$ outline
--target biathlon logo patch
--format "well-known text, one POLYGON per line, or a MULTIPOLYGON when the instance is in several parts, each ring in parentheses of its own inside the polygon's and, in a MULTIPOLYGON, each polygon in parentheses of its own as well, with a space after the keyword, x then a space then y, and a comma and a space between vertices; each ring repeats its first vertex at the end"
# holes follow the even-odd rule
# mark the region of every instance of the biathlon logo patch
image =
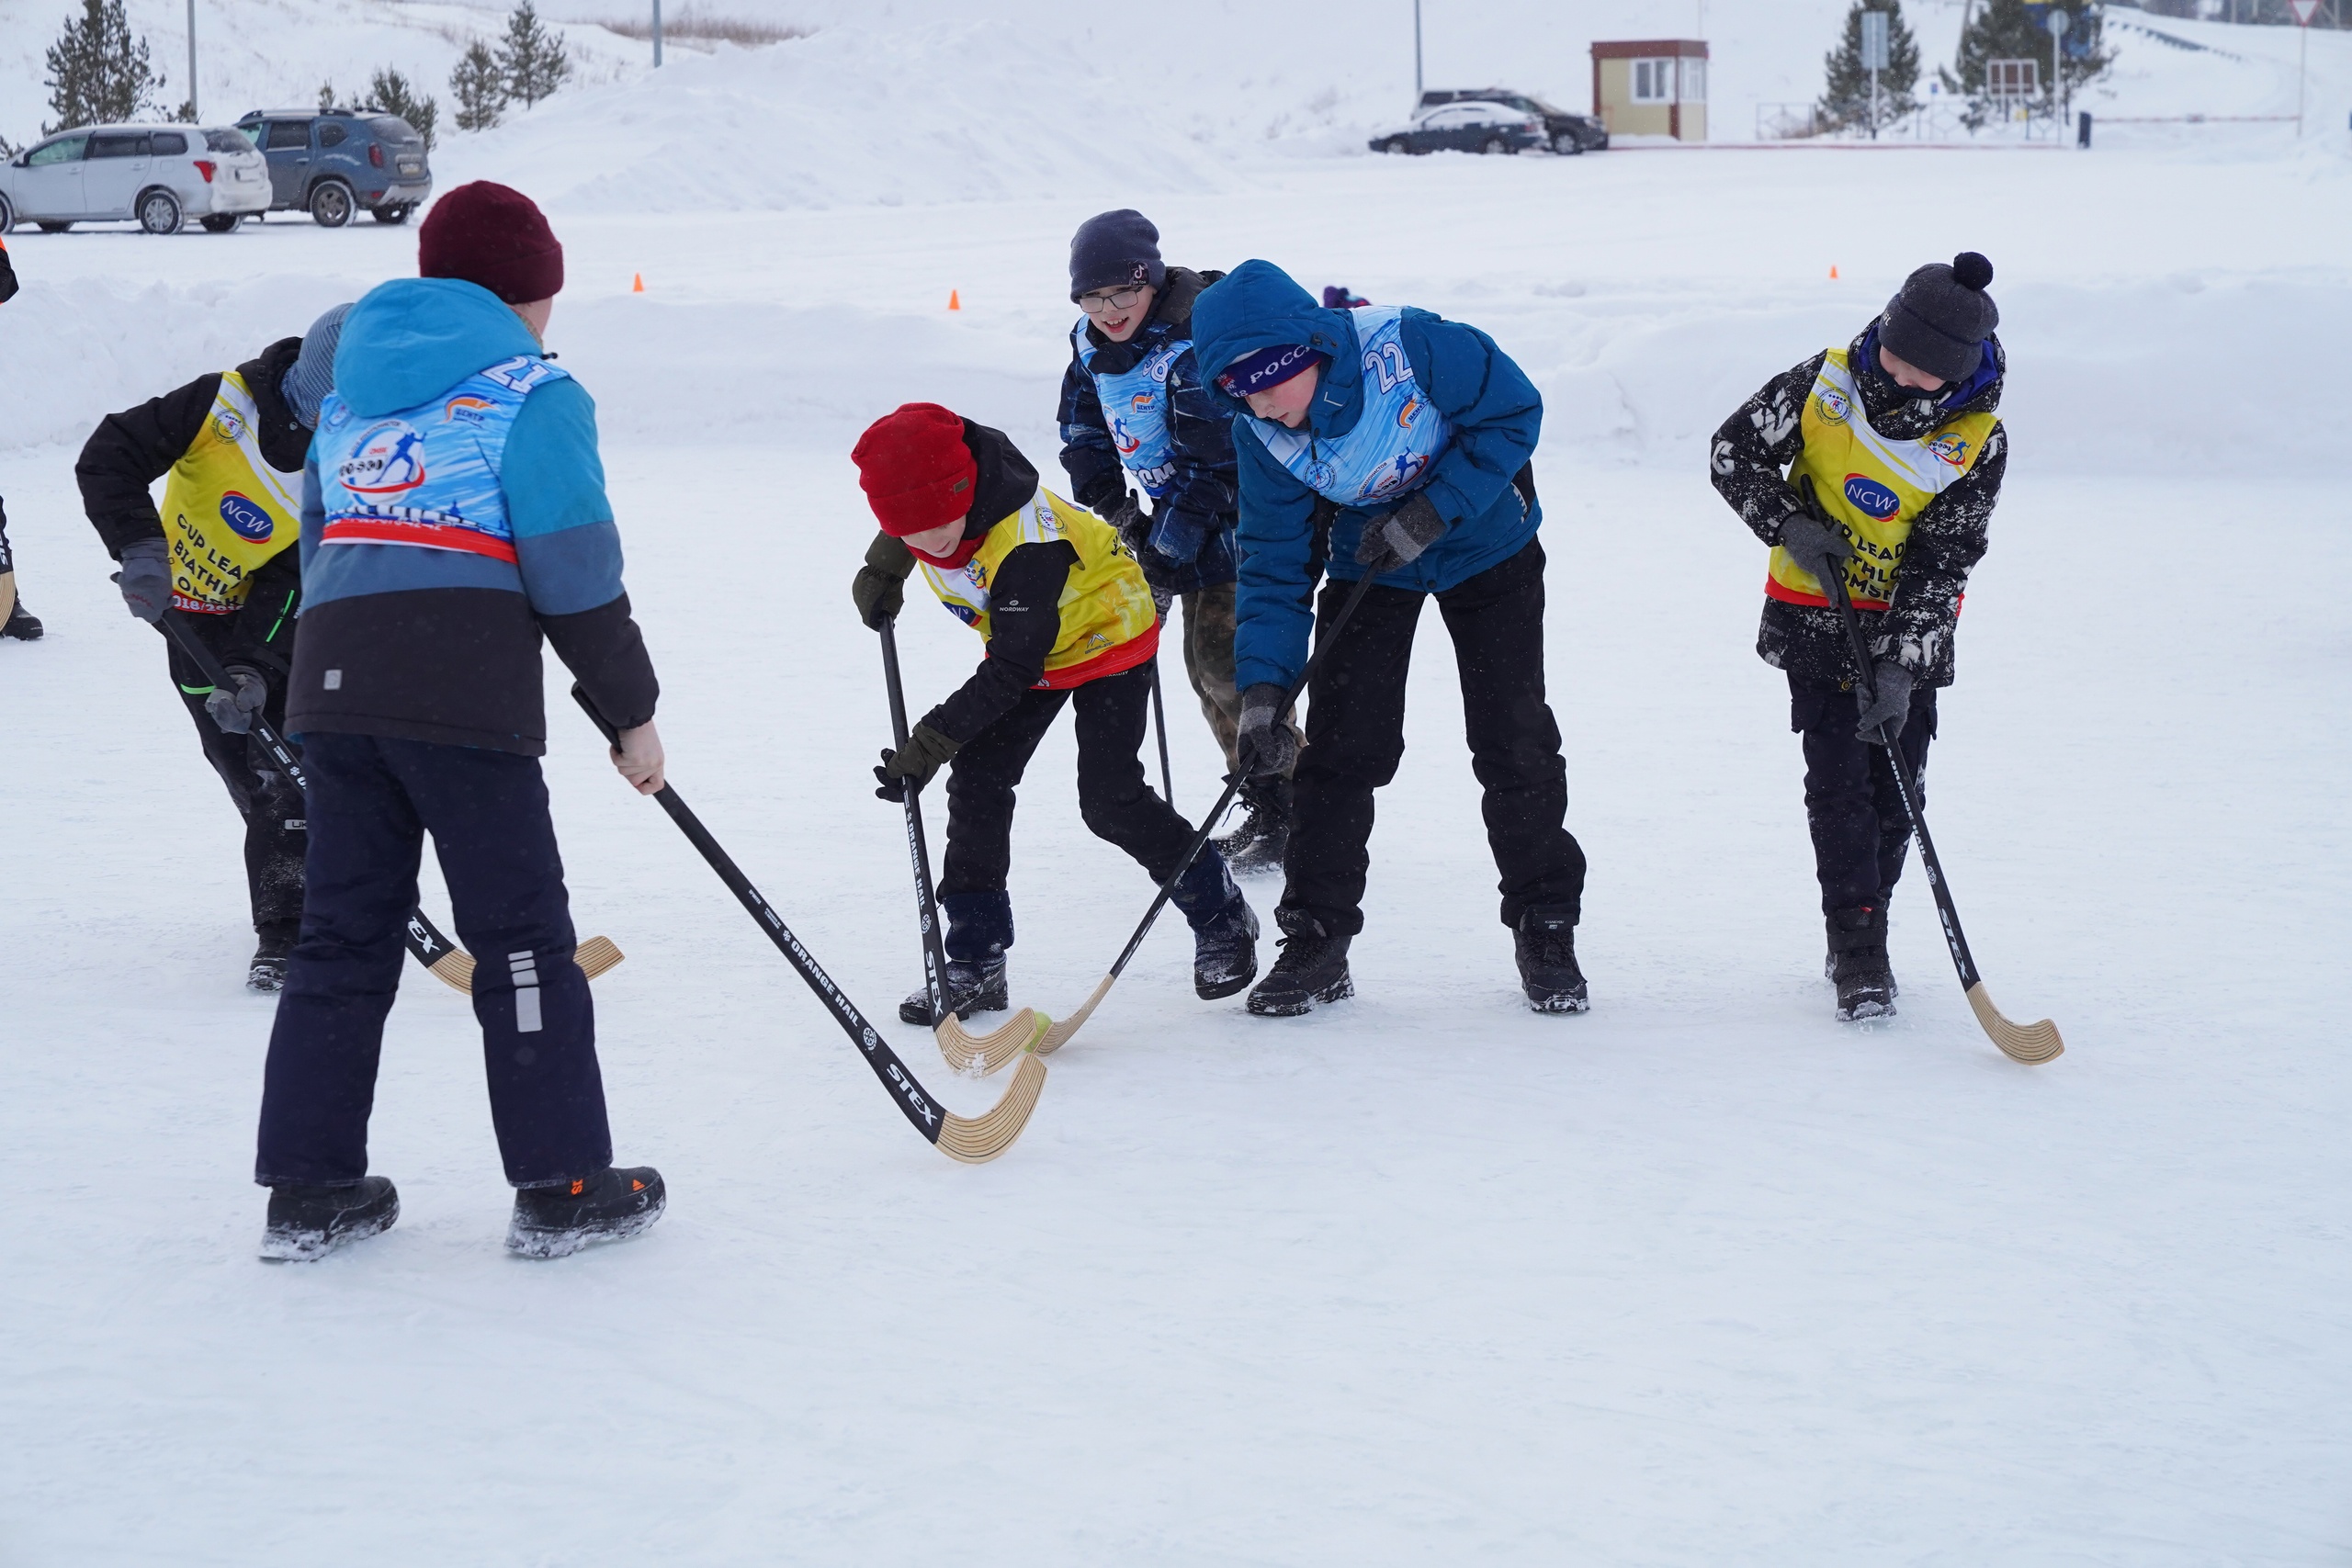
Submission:
POLYGON ((386 420, 368 427, 352 449, 351 456, 339 466, 338 477, 343 486, 356 495, 376 496, 398 495, 413 490, 424 484, 426 475, 422 451, 424 434, 400 420, 386 420))
POLYGON ((1142 444, 1141 438, 1129 431, 1124 419, 1114 418, 1112 422, 1110 433, 1114 447, 1123 456, 1131 455, 1139 450, 1142 444))
POLYGON ((216 412, 213 417, 214 431, 220 439, 232 444, 241 441, 246 433, 246 428, 241 417, 232 410, 222 409, 216 412))
POLYGON ((1884 484, 1869 476, 1857 473, 1847 476, 1843 491, 1849 502, 1866 515, 1882 522, 1893 518, 1901 507, 1900 498, 1884 484))
POLYGON ((232 490, 224 494, 220 503, 220 513, 223 521, 239 536, 251 542, 265 542, 272 536, 274 524, 267 513, 251 499, 232 490))
POLYGON ((1966 439, 1955 434, 1944 434, 1928 443, 1928 449, 1941 461, 1953 468, 1965 467, 1971 445, 1966 439))
POLYGON ((1374 476, 1363 491, 1362 499, 1376 499, 1398 492, 1409 487, 1429 465, 1430 458, 1420 454, 1406 453, 1397 456, 1374 476))
POLYGON ((476 424, 484 423, 488 416, 497 406, 489 400, 469 394, 451 399, 445 406, 445 423, 461 422, 476 424))
POLYGON ((1849 417, 1849 406, 1847 398, 1840 392, 1831 388, 1824 388, 1819 392, 1816 400, 1823 420, 1832 423, 1844 423, 1849 417))

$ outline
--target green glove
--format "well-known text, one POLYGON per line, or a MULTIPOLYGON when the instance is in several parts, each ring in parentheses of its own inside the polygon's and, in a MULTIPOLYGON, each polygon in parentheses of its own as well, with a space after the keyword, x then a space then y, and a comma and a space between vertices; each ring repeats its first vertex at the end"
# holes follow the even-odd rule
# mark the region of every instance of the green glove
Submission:
POLYGON ((902 803, 909 780, 917 790, 928 784, 936 773, 959 750, 962 745, 926 725, 916 725, 906 744, 895 751, 887 750, 882 752, 882 765, 873 770, 880 786, 876 793, 878 799, 902 803))
POLYGON ((899 539, 877 531, 854 580, 852 592, 862 623, 877 631, 885 621, 895 617, 903 606, 903 582, 915 566, 914 555, 899 539))

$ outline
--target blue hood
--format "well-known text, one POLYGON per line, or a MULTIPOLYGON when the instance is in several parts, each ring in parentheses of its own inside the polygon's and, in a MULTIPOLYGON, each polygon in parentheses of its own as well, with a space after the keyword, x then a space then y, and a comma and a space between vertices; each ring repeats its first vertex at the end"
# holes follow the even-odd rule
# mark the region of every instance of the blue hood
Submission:
POLYGON ((334 389, 361 418, 379 417, 427 402, 478 371, 519 355, 540 355, 540 345, 513 310, 480 286, 454 278, 405 278, 379 285, 360 299, 345 321, 334 361, 334 389))
POLYGON ((1329 438, 1351 430, 1362 411, 1360 351, 1353 319, 1347 311, 1326 308, 1278 266, 1262 259, 1249 260, 1203 292, 1193 305, 1192 320, 1195 358, 1216 398, 1240 414, 1248 414, 1246 400, 1233 398, 1216 384, 1216 377, 1238 357, 1269 347, 1303 343, 1330 356, 1306 422, 1313 434, 1329 438))

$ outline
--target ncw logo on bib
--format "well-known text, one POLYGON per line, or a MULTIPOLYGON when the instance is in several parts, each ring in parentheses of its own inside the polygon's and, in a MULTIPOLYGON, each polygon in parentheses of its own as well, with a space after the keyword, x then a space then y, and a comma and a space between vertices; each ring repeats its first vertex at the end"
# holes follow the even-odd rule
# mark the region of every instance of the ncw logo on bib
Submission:
POLYGON ((338 479, 345 489, 356 494, 372 496, 395 495, 413 490, 424 483, 426 476, 422 449, 424 435, 401 421, 389 420, 375 424, 363 433, 349 457, 338 467, 338 479))
POLYGON ((1849 473, 1845 481, 1844 493, 1849 502, 1865 514, 1878 521, 1885 521, 1894 516, 1901 505, 1900 498, 1883 483, 1867 475, 1849 473))

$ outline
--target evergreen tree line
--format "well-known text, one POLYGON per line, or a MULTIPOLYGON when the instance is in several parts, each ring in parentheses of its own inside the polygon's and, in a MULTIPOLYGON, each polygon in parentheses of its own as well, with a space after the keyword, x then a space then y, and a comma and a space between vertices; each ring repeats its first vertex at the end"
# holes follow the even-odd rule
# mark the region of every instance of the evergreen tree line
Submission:
MULTIPOLYGON (((69 20, 46 55, 51 109, 57 118, 43 127, 43 136, 85 125, 134 121, 161 114, 157 96, 166 85, 165 75, 153 68, 148 41, 129 28, 123 0, 83 0, 83 15, 69 20)), ((449 79, 457 128, 468 131, 494 126, 516 102, 527 108, 556 92, 572 74, 572 62, 562 32, 548 28, 537 15, 534 0, 518 0, 496 48, 478 38, 471 42, 449 79)), ((397 69, 380 68, 373 73, 367 106, 407 119, 431 148, 436 141, 439 106, 435 98, 418 96, 397 69)), ((322 83, 316 100, 321 112, 362 107, 342 103, 332 83, 322 83)), ((166 118, 185 123, 195 119, 193 103, 184 102, 166 118)))
MULTIPOLYGON (((1921 64, 1917 40, 1902 14, 1900 0, 1853 0, 1838 46, 1825 56, 1825 91, 1815 113, 1825 129, 1872 129, 1891 123, 1917 109, 1921 64), (1870 72, 1863 66, 1863 13, 1874 10, 1887 14, 1888 63, 1879 73, 1874 120, 1870 72)), ((1970 124, 1979 123, 1989 104, 1987 63, 1993 60, 2035 60, 2044 94, 2050 93, 2053 39, 2045 22, 2051 6, 2021 0, 1974 0, 1952 66, 1936 68, 1940 91, 1968 102, 1970 124)), ((2101 14, 2097 6, 2064 5, 2071 24, 2058 51, 2063 92, 2074 94, 2107 70, 2114 55, 2104 44, 2101 14)))

